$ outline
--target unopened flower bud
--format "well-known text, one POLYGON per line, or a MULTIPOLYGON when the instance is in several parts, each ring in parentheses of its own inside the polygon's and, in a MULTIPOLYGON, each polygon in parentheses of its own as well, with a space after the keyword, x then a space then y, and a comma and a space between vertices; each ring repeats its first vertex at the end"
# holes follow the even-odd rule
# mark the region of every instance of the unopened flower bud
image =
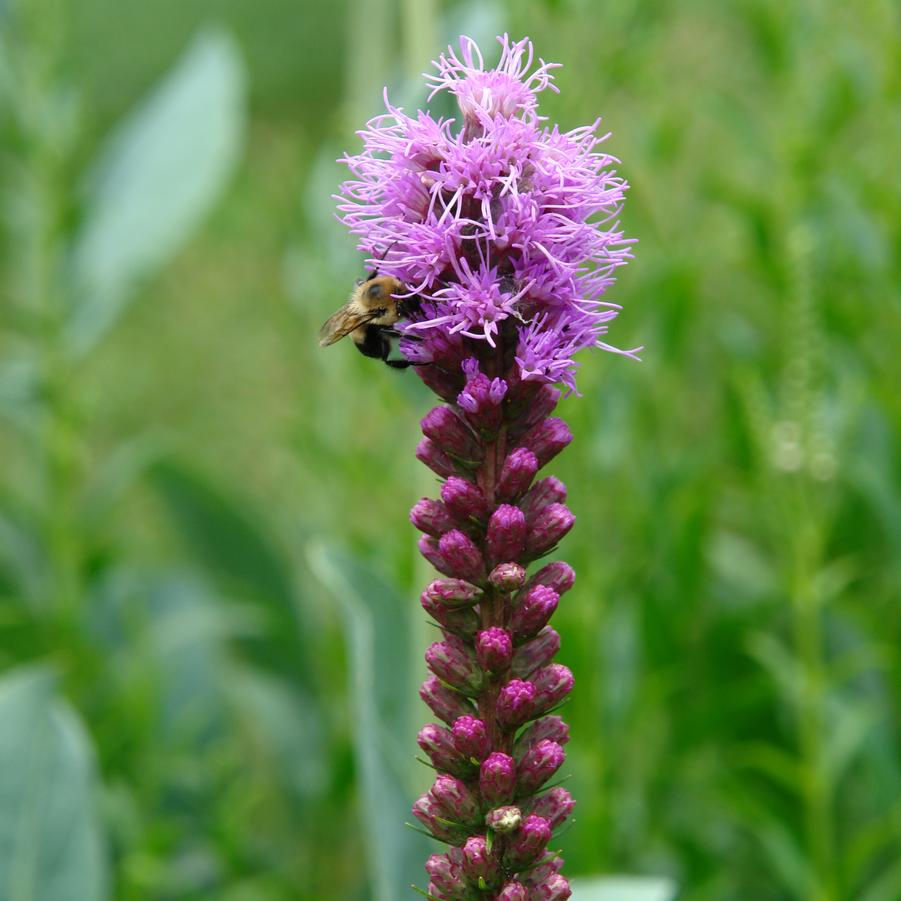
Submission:
POLYGON ((476 715, 476 710, 473 703, 456 691, 446 686, 435 676, 429 676, 422 685, 419 692, 421 698, 430 708, 435 715, 449 725, 453 725, 458 718, 476 715))
POLYGON ((463 858, 462 869, 471 883, 479 885, 480 881, 489 889, 496 888, 502 877, 498 858, 490 853, 485 836, 478 835, 468 838, 462 849, 463 858))
POLYGON ((506 727, 516 727, 531 719, 535 712, 536 688, 533 683, 514 679, 507 683, 499 692, 496 710, 499 722, 506 727))
POLYGON ((523 884, 517 881, 510 881, 504 885, 497 897, 497 901, 529 901, 527 890, 523 884))
POLYGON ((464 607, 450 607, 434 600, 433 596, 426 591, 422 594, 420 599, 423 609, 439 623, 445 630, 470 642, 474 638, 480 627, 480 618, 472 608, 464 607))
POLYGON ((489 583, 500 591, 506 593, 518 590, 525 582, 526 571, 520 564, 507 562, 500 564, 493 569, 488 578, 489 583))
POLYGON ((569 727, 563 719, 556 715, 549 715, 535 721, 518 737, 514 746, 514 756, 518 761, 531 748, 544 740, 551 740, 562 746, 569 742, 569 727))
POLYGON ((424 348, 421 343, 401 340, 401 351, 408 360, 421 367, 417 369, 417 373, 424 384, 443 400, 449 403, 453 403, 459 393, 462 380, 457 373, 448 371, 437 365, 426 365, 434 361, 426 359, 427 353, 423 353, 424 348))
POLYGON ((418 443, 415 453, 416 457, 440 477, 446 478, 457 473, 458 469, 454 462, 432 441, 428 438, 424 438, 418 443))
POLYGON ((506 848, 504 856, 504 862, 510 871, 518 871, 528 866, 543 853, 551 836, 551 830, 547 821, 541 817, 530 814, 522 823, 519 830, 514 834, 506 848))
POLYGON ((514 404, 514 408, 518 414, 514 423, 510 425, 514 435, 527 431, 549 417, 556 407, 562 392, 550 385, 544 385, 533 387, 534 383, 524 383, 523 388, 520 392, 521 398, 514 404))
POLYGON ((575 579, 575 573, 571 566, 562 561, 554 561, 544 566, 530 578, 516 602, 520 603, 520 598, 530 591, 535 585, 544 585, 554 590, 561 596, 573 586, 575 579))
POLYGON ((572 893, 569 883, 563 875, 555 873, 538 882, 531 883, 529 897, 541 901, 566 901, 571 897, 572 893))
POLYGON ((502 752, 493 752, 482 762, 480 771, 479 784, 483 799, 488 804, 493 806, 506 804, 513 800, 513 796, 517 785, 516 765, 512 757, 502 752))
POLYGON ((437 771, 450 774, 462 778, 466 778, 472 775, 474 768, 473 764, 463 755, 457 749, 450 730, 433 723, 425 726, 418 732, 417 741, 420 747, 428 756, 437 771))
POLYGON ((477 603, 481 600, 483 593, 482 589, 461 579, 448 578, 433 581, 427 588, 425 592, 434 602, 443 604, 450 607, 469 607, 477 603))
POLYGON ((427 534, 437 537, 455 528, 455 524, 444 504, 436 500, 423 498, 414 505, 410 512, 410 520, 416 528, 427 534))
MULTIPOLYGON (((429 857, 425 865, 425 869, 430 876, 431 893, 441 897, 445 901, 468 901, 473 897, 466 880, 462 865, 462 855, 459 863, 451 859, 451 853, 435 854, 429 857)), ((453 851, 459 851, 454 847, 453 851)))
POLYGON ((474 696, 480 692, 484 682, 484 674, 477 664, 474 656, 464 642, 454 636, 449 636, 443 641, 433 643, 426 651, 425 658, 428 667, 440 680, 466 695, 474 696))
POLYGON ((528 524, 538 516, 543 509, 554 503, 564 503, 568 494, 564 483, 554 476, 549 476, 534 484, 518 503, 526 516, 528 524))
POLYGON ((461 716, 452 724, 452 732, 454 744, 457 751, 468 759, 480 761, 486 758, 490 754, 491 744, 485 723, 481 720, 473 716, 461 716))
POLYGON ((507 384, 501 379, 490 380, 480 371, 470 379, 456 399, 458 406, 463 409, 470 423, 482 432, 492 434, 502 422, 503 414, 500 405, 507 392, 507 384))
POLYGON ((539 468, 543 468, 549 462, 572 441, 572 435, 567 425, 561 418, 549 418, 540 422, 520 439, 520 445, 532 451, 538 460, 539 468))
POLYGON ((526 527, 525 516, 518 507, 504 504, 499 506, 491 516, 488 525, 486 544, 490 558, 496 563, 515 561, 522 555, 526 540, 526 527))
POLYGON ((496 674, 505 672, 509 668, 513 655, 513 644, 510 634, 501 627, 490 627, 489 629, 479 632, 476 638, 476 654, 478 663, 483 670, 496 674))
POLYGON ((453 843, 459 843, 464 840, 469 830, 464 827, 444 822, 449 819, 440 804, 429 793, 425 793, 413 804, 412 813, 425 827, 430 833, 441 840, 453 843))
POLYGON ((552 504, 543 510, 530 526, 526 542, 526 548, 530 556, 536 557, 552 549, 568 532, 572 527, 575 521, 575 517, 564 504, 552 504))
POLYGON ((537 585, 529 590, 522 598, 514 609, 510 623, 510 627, 516 640, 521 642, 533 637, 545 626, 557 608, 559 599, 557 592, 552 589, 542 585, 537 585))
POLYGON ((484 564, 480 551, 468 536, 456 529, 444 534, 437 540, 432 537, 423 537, 419 542, 418 547, 423 556, 440 572, 451 577, 471 581, 480 581, 484 574, 484 564))
POLYGON ((560 647, 560 636, 552 627, 546 626, 537 636, 523 645, 515 653, 511 665, 511 674, 519 678, 528 678, 537 670, 551 662, 560 647))
POLYGON ((510 805, 496 808, 489 811, 485 817, 485 822, 488 827, 497 833, 506 835, 515 832, 519 827, 522 821, 522 813, 520 807, 510 805))
POLYGON ((438 774, 429 792, 429 796, 433 799, 442 816, 451 822, 466 825, 472 825, 481 820, 481 813, 478 799, 471 789, 461 780, 446 774, 438 774))
POLYGON ((561 746, 551 740, 543 740, 531 748, 523 757, 517 769, 517 784, 516 789, 518 797, 528 797, 540 789, 557 771, 565 760, 565 752, 561 746))
POLYGON ((533 712, 539 713, 548 711, 564 700, 572 689, 574 681, 571 671, 565 666, 560 664, 550 664, 537 672, 530 681, 535 691, 533 706, 533 712))
POLYGON ((561 786, 557 786, 538 796, 529 804, 528 813, 540 816, 547 820, 553 830, 559 828, 571 814, 576 803, 569 792, 561 786))
POLYGON ((488 518, 489 506, 480 488, 465 479, 458 476, 450 476, 442 486, 441 491, 442 499, 448 512, 462 522, 483 521, 488 518))
MULTIPOLYGON (((440 406, 432 409, 421 421, 421 427, 424 435, 430 439, 452 459, 463 462, 478 462, 482 456, 482 450, 471 430, 449 406, 440 406)), ((544 443, 548 444, 548 439, 544 438, 544 443)))
POLYGON ((538 470, 538 460, 534 453, 525 448, 517 448, 505 459, 499 478, 496 493, 499 500, 512 503, 529 489, 533 479, 538 470))

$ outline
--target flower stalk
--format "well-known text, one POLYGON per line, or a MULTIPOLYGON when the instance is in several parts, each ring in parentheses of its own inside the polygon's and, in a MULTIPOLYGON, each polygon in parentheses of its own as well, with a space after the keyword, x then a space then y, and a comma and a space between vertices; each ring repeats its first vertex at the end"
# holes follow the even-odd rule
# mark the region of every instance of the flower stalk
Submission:
POLYGON ((439 497, 420 499, 410 511, 422 554, 441 575, 421 595, 421 604, 443 633, 424 655, 431 674, 419 692, 438 720, 420 731, 418 743, 438 773, 431 789, 413 804, 413 813, 431 835, 451 846, 428 860, 428 896, 443 901, 565 899, 571 894, 559 856, 548 848, 553 834, 570 816, 575 802, 564 787, 547 788, 564 763, 569 730, 556 712, 574 687, 571 670, 554 660, 561 637, 548 623, 575 579, 574 570, 561 560, 540 565, 575 524, 563 484, 553 476, 535 479, 574 439, 565 422, 553 415, 564 389, 575 392, 576 352, 592 346, 634 357, 637 350, 620 351, 602 340, 619 307, 600 298, 631 253, 616 221, 627 185, 613 170, 614 158, 598 151, 597 123, 564 134, 537 115, 537 92, 553 87, 553 64, 537 61, 528 40, 512 43, 504 35, 498 67, 486 70, 479 48, 467 38, 435 63, 432 88, 456 96, 461 120, 435 120, 425 111, 412 118, 391 105, 361 132, 365 151, 345 160, 355 177, 343 184, 338 210, 375 267, 407 286, 411 313, 398 327, 401 351, 441 402, 424 417, 416 456, 442 480, 439 497))

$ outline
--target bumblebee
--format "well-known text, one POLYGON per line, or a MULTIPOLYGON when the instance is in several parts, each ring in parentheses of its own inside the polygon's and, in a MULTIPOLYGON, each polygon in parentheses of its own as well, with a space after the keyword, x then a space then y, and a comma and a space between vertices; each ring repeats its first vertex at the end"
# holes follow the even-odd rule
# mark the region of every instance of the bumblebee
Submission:
POLYGON ((375 274, 364 280, 358 280, 355 288, 348 301, 324 323, 319 333, 320 346, 328 346, 349 335, 359 351, 366 356, 379 359, 394 369, 405 369, 412 365, 412 361, 389 359, 393 339, 400 336, 393 326, 408 315, 417 303, 417 298, 399 298, 395 295, 404 292, 404 285, 394 277, 375 274))

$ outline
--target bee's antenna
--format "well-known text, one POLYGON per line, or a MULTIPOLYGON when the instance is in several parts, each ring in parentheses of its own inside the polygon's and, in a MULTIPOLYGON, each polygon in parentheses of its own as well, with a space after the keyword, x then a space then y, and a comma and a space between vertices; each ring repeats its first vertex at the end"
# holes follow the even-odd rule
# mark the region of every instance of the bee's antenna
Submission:
MULTIPOLYGON (((392 248, 398 243, 396 239, 395 241, 391 243, 381 256, 377 258, 380 262, 383 261, 392 248)), ((370 280, 378 275, 378 268, 376 268, 367 273, 367 279, 365 280, 370 280)))

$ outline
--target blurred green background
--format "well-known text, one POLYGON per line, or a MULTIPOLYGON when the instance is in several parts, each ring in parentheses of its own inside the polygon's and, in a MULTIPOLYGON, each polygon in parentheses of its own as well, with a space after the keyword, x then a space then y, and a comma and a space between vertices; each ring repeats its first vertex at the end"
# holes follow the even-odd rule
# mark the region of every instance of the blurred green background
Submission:
MULTIPOLYGON (((341 152, 360 146, 352 132, 379 109, 382 84, 409 109, 424 101, 419 73, 456 34, 532 36, 542 57, 565 63, 541 111, 568 129, 602 116, 631 187, 623 224, 641 242, 611 295, 626 308, 612 332, 619 346, 646 345, 642 364, 598 353, 584 359, 578 396, 562 404, 577 440, 552 468, 568 485, 578 524, 561 549, 580 577, 555 619, 577 687, 570 704, 569 786, 579 803, 574 827, 559 840, 574 876, 624 873, 672 880, 681 899, 897 901, 901 896, 901 323, 898 288, 899 12, 889 1, 665 0, 458 2, 396 0, 0 0, 0 900, 5 901, 393 899, 410 897, 429 845, 401 825, 429 772, 414 761, 416 728, 430 717, 415 695, 430 634, 416 599, 430 572, 417 556, 407 508, 437 486, 412 455, 430 396, 416 380, 366 360, 345 345, 319 350, 316 329, 342 301, 363 264, 332 215, 341 152)), ((580 895, 610 901, 667 896, 647 881, 580 895)))

